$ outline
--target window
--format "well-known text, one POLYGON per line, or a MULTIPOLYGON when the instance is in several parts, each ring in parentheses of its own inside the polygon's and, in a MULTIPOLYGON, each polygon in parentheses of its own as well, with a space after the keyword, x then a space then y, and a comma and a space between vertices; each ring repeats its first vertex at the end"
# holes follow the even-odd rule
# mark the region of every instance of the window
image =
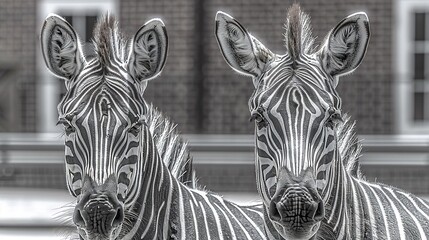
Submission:
POLYGON ((397 53, 396 58, 396 85, 395 83, 396 93, 395 97, 396 101, 396 108, 398 123, 398 132, 406 134, 425 133, 429 133, 429 1, 425 0, 398 0, 396 8, 397 25, 395 38, 396 42, 396 46, 393 51, 397 53))
POLYGON ((56 13, 66 19, 66 21, 70 23, 78 33, 81 40, 83 44, 85 56, 91 57, 94 53, 92 47, 90 46, 91 40, 93 36, 93 30, 97 21, 98 16, 103 13, 100 11, 88 11, 90 12, 72 14, 69 12, 61 10, 62 11, 56 13))
MULTIPOLYGON (((95 54, 90 44, 92 36, 92 32, 99 15, 108 11, 115 14, 114 10, 117 9, 115 5, 115 0, 45 0, 40 3, 38 12, 39 16, 38 18, 41 25, 49 13, 54 13, 59 15, 66 19, 74 28, 77 32, 83 44, 85 56, 90 57, 95 54)), ((56 125, 57 117, 57 112, 56 107, 65 92, 65 88, 64 83, 51 75, 46 68, 40 52, 40 42, 36 47, 38 50, 38 63, 39 75, 37 87, 38 101, 38 128, 42 132, 53 132, 57 131, 56 125)))

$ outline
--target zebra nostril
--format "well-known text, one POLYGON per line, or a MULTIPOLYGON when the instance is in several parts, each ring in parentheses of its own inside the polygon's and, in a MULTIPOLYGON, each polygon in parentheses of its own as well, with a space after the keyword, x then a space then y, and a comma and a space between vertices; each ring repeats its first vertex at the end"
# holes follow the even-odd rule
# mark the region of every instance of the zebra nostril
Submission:
POLYGON ((319 201, 318 205, 317 203, 317 208, 313 217, 314 220, 317 221, 321 221, 323 219, 324 215, 324 206, 323 201, 319 201))
POLYGON ((281 216, 279 211, 277 207, 277 204, 273 201, 271 201, 269 209, 269 216, 271 220, 275 221, 279 221, 281 220, 281 216))
POLYGON ((76 209, 74 212, 73 216, 73 220, 76 225, 80 227, 84 227, 85 225, 85 220, 80 209, 76 209))
POLYGON ((113 219, 112 226, 114 227, 118 226, 123 222, 124 218, 124 213, 122 207, 118 207, 116 213, 115 217, 113 219))

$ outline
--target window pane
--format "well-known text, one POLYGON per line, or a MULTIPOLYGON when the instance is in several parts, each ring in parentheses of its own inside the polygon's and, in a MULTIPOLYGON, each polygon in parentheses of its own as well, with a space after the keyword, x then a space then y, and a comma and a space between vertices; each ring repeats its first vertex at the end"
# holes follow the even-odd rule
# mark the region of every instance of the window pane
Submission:
POLYGON ((90 42, 92 38, 93 34, 93 30, 97 21, 97 16, 86 16, 86 37, 85 41, 88 42, 90 42))
POLYGON ((414 120, 417 121, 422 121, 424 118, 424 93, 419 92, 415 92, 417 93, 414 93, 414 120))
POLYGON ((414 56, 414 79, 421 80, 423 80, 425 77, 425 68, 424 70, 425 62, 425 54, 421 53, 415 53, 414 56))
POLYGON ((415 40, 417 41, 421 40, 425 40, 425 13, 415 13, 415 40))

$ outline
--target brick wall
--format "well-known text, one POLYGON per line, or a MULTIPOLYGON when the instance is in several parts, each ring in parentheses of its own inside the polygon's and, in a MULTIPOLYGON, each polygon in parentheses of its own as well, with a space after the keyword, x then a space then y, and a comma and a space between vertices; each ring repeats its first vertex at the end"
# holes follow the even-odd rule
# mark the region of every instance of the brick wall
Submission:
MULTIPOLYGON (((283 25, 287 9, 293 1, 272 1, 268 4, 258 0, 209 0, 190 2, 183 0, 168 4, 161 1, 151 1, 143 3, 135 0, 120 1, 122 26, 131 34, 145 21, 153 16, 160 16, 165 21, 170 39, 170 49, 167 64, 162 76, 150 83, 146 97, 178 123, 181 131, 189 133, 216 133, 253 134, 253 124, 248 122, 249 114, 247 102, 253 90, 251 79, 233 72, 222 58, 214 36, 214 19, 216 11, 223 10, 234 16, 269 48, 279 54, 285 51, 283 44, 283 25), (203 71, 198 75, 199 65, 203 71), (197 29, 203 30, 198 34, 197 29), (201 120, 202 126, 198 125, 201 120)), ((393 133, 392 107, 391 64, 392 60, 391 47, 391 20, 392 2, 387 0, 367 1, 350 0, 344 1, 340 0, 318 1, 305 0, 300 2, 302 7, 312 18, 314 36, 318 36, 316 42, 320 43, 331 28, 335 26, 342 18, 356 11, 366 11, 370 17, 372 35, 367 56, 362 64, 354 74, 342 78, 338 87, 343 100, 343 110, 351 114, 358 122, 357 126, 359 134, 378 134, 393 133)))
POLYGON ((4 81, 10 81, 6 87, 8 89, 1 89, 1 91, 14 91, 14 96, 9 100, 15 107, 9 109, 5 104, 4 99, 0 104, 2 109, 7 108, 5 112, 1 111, 2 115, 13 115, 12 120, 7 122, 1 122, 5 125, 0 126, 1 131, 35 131, 36 121, 36 110, 35 81, 36 66, 35 62, 36 56, 36 50, 35 48, 39 46, 36 41, 38 40, 36 32, 36 15, 36 2, 32 0, 0 0, 0 59, 3 65, 11 65, 15 69, 7 79, 1 78, 2 86, 4 86, 4 81))
POLYGON ((148 102, 152 102, 175 121, 179 124, 179 128, 182 132, 191 133, 197 132, 197 112, 196 105, 198 101, 197 96, 195 73, 196 62, 195 57, 197 53, 195 47, 197 43, 195 28, 195 10, 193 1, 186 0, 164 1, 147 1, 125 0, 120 2, 120 24, 123 30, 130 36, 134 34, 145 22, 154 17, 161 17, 166 26, 169 39, 169 53, 165 67, 161 76, 151 81, 145 93, 145 98, 148 102))
MULTIPOLYGON (((214 18, 217 10, 223 10, 234 16, 268 47, 275 52, 283 54, 283 25, 287 9, 293 1, 274 0, 268 3, 258 0, 182 0, 172 1, 154 0, 149 1, 125 0, 118 2, 121 28, 131 37, 141 25, 152 17, 162 17, 168 30, 170 44, 169 55, 163 74, 158 78, 150 82, 145 96, 148 101, 153 103, 179 124, 180 131, 187 133, 212 133, 253 134, 253 124, 248 122, 249 115, 247 102, 253 90, 251 79, 233 72, 222 58, 214 36, 214 18)), ((317 42, 321 41, 330 29, 344 17, 355 11, 366 11, 370 17, 372 35, 367 56, 360 67, 354 74, 342 78, 338 87, 343 100, 343 110, 350 113, 354 119, 358 120, 358 134, 378 134, 393 133, 392 73, 392 25, 392 3, 388 0, 326 0, 322 1, 302 0, 300 5, 312 18, 314 35, 318 37, 317 42)), ((37 1, 11 0, 1 0, 0 15, 0 60, 5 59, 16 64, 18 71, 11 77, 13 84, 9 88, 17 90, 12 101, 16 108, 1 114, 14 116, 11 126, 0 126, 0 131, 36 131, 36 85, 37 81, 36 66, 36 49, 39 45, 38 35, 40 23, 36 23, 37 1)))

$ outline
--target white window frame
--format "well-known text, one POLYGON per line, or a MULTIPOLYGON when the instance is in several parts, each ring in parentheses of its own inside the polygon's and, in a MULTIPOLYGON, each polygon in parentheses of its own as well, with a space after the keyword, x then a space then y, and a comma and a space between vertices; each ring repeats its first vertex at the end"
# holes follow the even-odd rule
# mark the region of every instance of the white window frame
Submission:
MULTIPOLYGON (((57 79, 52 76, 47 69, 41 54, 40 45, 38 41, 36 46, 37 52, 37 66, 38 72, 37 93, 37 105, 38 109, 37 120, 38 128, 39 132, 58 132, 60 128, 56 127, 58 97, 61 90, 60 86, 61 86, 57 79)), ((39 29, 40 29, 46 17, 51 13, 61 13, 66 12, 71 14, 76 13, 76 15, 81 15, 86 12, 106 12, 108 11, 116 15, 115 10, 118 9, 116 0, 43 0, 39 2, 38 9, 38 17, 39 29)))
MULTIPOLYGON (((429 133, 429 121, 415 122, 414 119, 414 86, 413 82, 414 62, 413 55, 414 29, 414 12, 421 12, 423 8, 425 11, 429 12, 429 0, 396 0, 394 19, 396 22, 393 24, 394 28, 393 42, 394 42, 392 51, 395 55, 394 71, 395 75, 394 90, 394 104, 395 114, 397 121, 396 131, 400 134, 416 134, 429 133)), ((429 32, 429 19, 427 16, 426 21, 426 28, 429 32)))

